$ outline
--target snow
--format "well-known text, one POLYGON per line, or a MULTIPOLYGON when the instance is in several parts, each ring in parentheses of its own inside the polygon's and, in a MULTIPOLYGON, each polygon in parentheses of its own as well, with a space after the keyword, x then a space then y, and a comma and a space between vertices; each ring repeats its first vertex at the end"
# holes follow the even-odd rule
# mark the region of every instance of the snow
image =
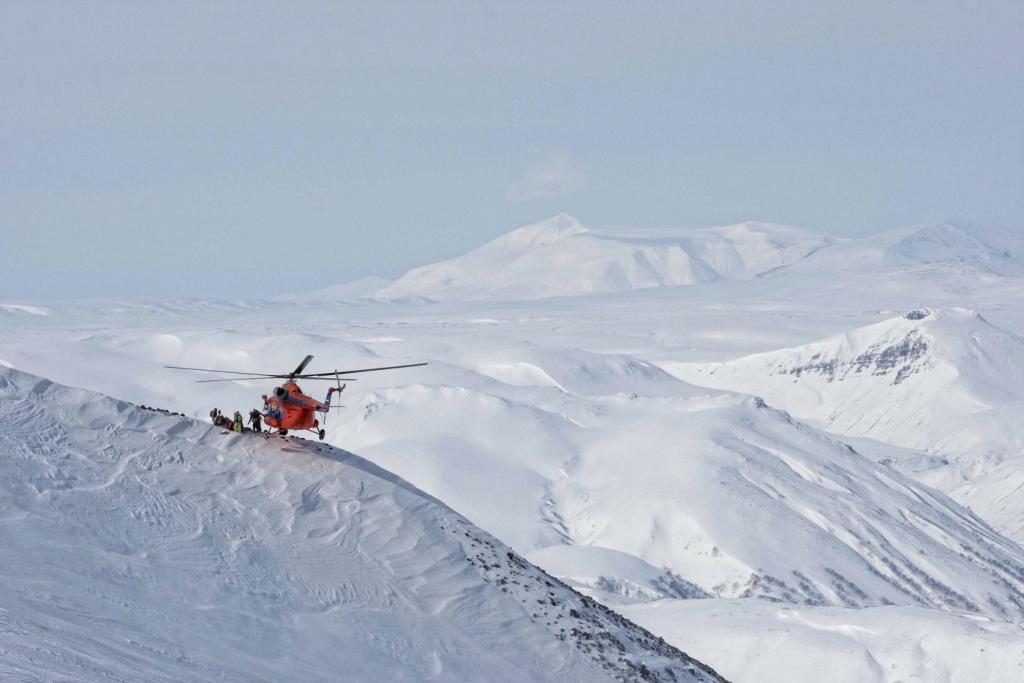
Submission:
MULTIPOLYGON (((511 590, 514 566, 484 551, 495 536, 575 589, 634 618, 735 680, 908 680, 1016 680, 1024 639, 1021 622, 1024 419, 1020 342, 1024 329, 1024 278, 1018 275, 1017 237, 1008 231, 952 221, 846 241, 771 224, 749 223, 703 230, 643 230, 595 227, 561 216, 521 230, 463 257, 415 271, 375 298, 225 302, 182 299, 44 302, 48 316, 2 313, 0 359, 25 372, 203 418, 211 407, 247 412, 273 384, 256 381, 195 384, 198 374, 163 370, 165 364, 276 372, 290 370, 308 352, 316 370, 429 361, 428 367, 365 375, 350 384, 327 424, 328 441, 346 451, 272 451, 233 445, 232 438, 196 424, 171 435, 177 421, 156 414, 125 448, 101 429, 92 429, 88 452, 120 458, 192 439, 197 445, 179 448, 206 467, 188 482, 210 511, 221 489, 258 512, 236 524, 265 535, 290 509, 296 520, 286 541, 305 548, 301 491, 319 480, 374 477, 404 481, 393 517, 447 559, 469 558, 485 615, 512 609, 486 586, 495 561, 511 590), (458 548, 406 505, 409 486, 425 507, 450 505, 493 536, 467 526, 478 543, 458 548), (638 252, 655 268, 638 270, 638 252)), ((409 648, 368 653, 414 680, 432 675, 433 651, 442 652, 442 679, 460 667, 469 678, 531 677, 515 658, 563 657, 533 626, 500 664, 468 646, 444 649, 435 640, 460 629, 442 610, 443 628, 414 610, 414 628, 401 616, 377 615, 409 648)), ((357 656, 282 607, 283 634, 335 662, 357 656)), ((234 677, 278 679, 280 671, 248 652, 227 661, 234 677)), ((137 472, 137 457, 112 488, 174 475, 175 463, 137 472)), ((88 518, 121 528, 117 510, 149 492, 139 486, 88 518)), ((183 616, 137 643, 164 652, 183 616)), ((60 438, 43 444, 59 469, 79 460, 60 438)), ((75 583, 90 595, 121 595, 98 573, 75 583)), ((451 583, 424 569, 411 584, 447 596, 451 583)), ((269 559, 246 574, 251 586, 277 586, 269 559)), ((109 618, 109 601, 91 600, 76 613, 109 618)), ((121 439, 122 413, 96 420, 121 439)), ((53 631, 34 630, 28 642, 58 645, 53 631)), ((351 500, 355 495, 323 485, 323 500, 351 500)), ((58 566, 93 566, 67 549, 58 566)), ((220 579, 201 573, 188 575, 206 592, 220 579)), ((190 639, 181 646, 202 660, 203 645, 190 639)), ((135 659, 103 655, 113 671, 135 659)), ((381 587, 389 580, 375 568, 366 580, 381 587)), ((585 662, 560 665, 584 679, 585 662)), ((508 649, 496 634, 487 655, 508 649)), ((286 599, 313 599, 289 586, 286 599)), ((409 554, 396 565, 423 569, 409 554)), ((9 438, 32 444, 32 433, 18 432, 9 438)), ((21 517, 2 513, 1 530, 21 517)), ((326 384, 303 387, 319 397, 326 384)), ((55 657, 40 665, 60 672, 55 657)), ((409 539, 395 531, 395 548, 409 539)))
POLYGON ((925 469, 915 468, 916 476, 954 495, 1000 529, 1018 539, 1024 538, 1024 521, 1020 505, 1006 505, 1007 495, 1014 489, 1006 484, 1016 480, 1024 438, 1024 339, 992 324, 972 310, 953 308, 912 310, 904 315, 794 348, 756 354, 731 361, 710 364, 662 363, 663 367, 681 378, 707 386, 753 393, 801 418, 841 435, 868 438, 947 458, 925 469), (983 475, 977 471, 994 467, 997 472, 983 475))
POLYGON ((528 552, 564 543, 613 549, 675 572, 710 594, 729 597, 756 595, 834 605, 922 604, 1001 616, 1002 605, 1018 601, 1015 574, 1023 570, 1021 550, 951 501, 752 400, 728 396, 649 399, 620 396, 585 402, 585 408, 562 405, 563 415, 465 389, 433 389, 418 385, 369 394, 354 410, 358 417, 342 426, 335 437, 465 511, 486 528, 528 552), (788 547, 784 557, 776 552, 782 542, 788 547))
POLYGON ((938 265, 968 267, 995 274, 1019 277, 1024 276, 1024 237, 999 226, 958 220, 948 220, 943 222, 910 226, 832 245, 791 266, 790 271, 851 271, 904 269, 933 267, 938 265))
POLYGON ((707 593, 694 584, 667 570, 657 568, 630 554, 596 546, 570 545, 554 545, 529 554, 529 559, 578 589, 596 597, 602 598, 615 604, 644 603, 666 598, 686 599, 707 597, 707 593))
POLYGON ((827 681, 839 683, 926 681, 936 683, 1020 680, 1024 669, 1024 650, 1019 626, 911 607, 878 607, 855 609, 787 605, 754 600, 664 600, 657 602, 618 607, 625 615, 675 643, 685 642, 695 655, 719 663, 719 672, 737 683, 788 683, 792 681, 827 681))
POLYGON ((13 370, 0 371, 0 537, 4 551, 0 613, 0 679, 319 680, 326 675, 362 680, 594 681, 636 677, 642 666, 656 680, 718 681, 710 671, 640 629, 547 576, 461 516, 404 481, 350 453, 314 443, 229 433, 182 417, 150 411, 13 370))
POLYGON ((21 304, 0 304, 0 314, 25 314, 37 316, 45 316, 49 315, 49 311, 44 307, 21 304))
POLYGON ((355 300, 367 297, 391 284, 392 281, 386 278, 375 276, 369 276, 352 281, 334 285, 316 291, 299 294, 286 294, 275 297, 274 301, 289 303, 323 303, 355 300))
POLYGON ((425 297, 433 299, 528 299, 610 292, 664 286, 689 285, 723 279, 746 279, 797 260, 832 242, 827 237, 789 226, 753 222, 702 230, 621 230, 586 227, 564 212, 544 222, 519 228, 461 257, 411 270, 392 285, 375 293, 382 298, 425 297))

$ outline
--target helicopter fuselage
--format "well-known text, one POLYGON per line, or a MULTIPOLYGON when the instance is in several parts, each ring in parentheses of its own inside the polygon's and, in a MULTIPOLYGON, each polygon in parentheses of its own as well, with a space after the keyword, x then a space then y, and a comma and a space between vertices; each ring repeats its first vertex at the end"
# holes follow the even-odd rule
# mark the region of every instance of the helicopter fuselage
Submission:
POLYGON ((325 414, 329 411, 332 394, 339 389, 332 386, 328 391, 325 401, 321 402, 303 393, 299 386, 293 382, 287 382, 275 388, 271 395, 264 395, 264 421, 267 426, 283 430, 306 430, 313 429, 319 425, 317 413, 325 414))

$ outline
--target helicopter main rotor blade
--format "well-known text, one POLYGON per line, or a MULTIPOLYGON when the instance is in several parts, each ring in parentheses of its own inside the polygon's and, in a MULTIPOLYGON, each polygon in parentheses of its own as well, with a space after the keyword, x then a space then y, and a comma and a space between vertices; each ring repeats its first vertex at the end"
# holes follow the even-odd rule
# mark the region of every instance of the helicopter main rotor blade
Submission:
POLYGON ((288 375, 265 373, 242 372, 236 371, 228 371, 224 370, 186 367, 174 366, 163 366, 164 368, 208 372, 215 372, 225 374, 245 375, 255 377, 287 377, 288 375))
POLYGON ((280 375, 274 376, 246 377, 226 378, 222 378, 203 380, 196 380, 196 383, 223 382, 226 381, 253 381, 275 379, 287 379, 288 376, 280 375))
POLYGON ((296 378, 309 379, 328 376, 332 378, 341 374, 353 374, 406 368, 426 366, 427 362, 392 366, 367 368, 350 370, 337 370, 333 372, 325 373, 317 373, 305 375, 301 375, 296 378))
POLYGON ((301 375, 304 370, 313 358, 313 355, 307 355, 295 370, 290 374, 293 376, 297 376, 301 375))
POLYGON ((305 381, 307 380, 314 381, 358 381, 357 378, 340 377, 336 378, 333 374, 329 377, 307 376, 298 376, 293 379, 305 381))
MULTIPOLYGON (((289 375, 273 375, 275 376, 251 377, 222 378, 203 380, 196 380, 196 383, 202 383, 219 382, 234 381, 238 382, 254 380, 253 381, 272 379, 294 379, 289 375)), ((329 378, 311 377, 306 379, 320 381, 336 381, 333 376, 329 378)), ((358 381, 358 378, 347 378, 341 377, 340 381, 358 381)))

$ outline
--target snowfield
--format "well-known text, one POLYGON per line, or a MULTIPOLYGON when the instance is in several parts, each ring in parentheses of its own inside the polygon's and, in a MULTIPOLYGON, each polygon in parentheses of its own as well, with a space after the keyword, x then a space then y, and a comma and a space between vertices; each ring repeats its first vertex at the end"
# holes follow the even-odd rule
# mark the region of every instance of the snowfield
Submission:
MULTIPOLYGON (((605 670, 600 649, 561 639, 545 596, 520 591, 513 570, 543 579, 502 545, 737 681, 1015 681, 1024 651, 1024 467, 1024 256, 1016 232, 950 220, 844 241, 764 222, 694 231, 590 227, 562 214, 511 233, 464 256, 416 269, 374 293, 372 280, 264 301, 137 300, 5 303, 0 312, 0 366, 9 367, 1 439, 20 493, 0 498, 0 539, 27 560, 0 572, 21 588, 0 594, 0 617, 19 624, 0 646, 37 677, 91 665, 129 679, 152 664, 157 676, 275 680, 295 661, 383 667, 393 678, 455 680, 585 679, 605 670), (162 369, 168 364, 262 372, 289 370, 308 352, 317 371, 429 361, 427 368, 362 375, 341 394, 344 407, 327 420, 328 445, 251 441, 32 378, 23 372, 203 419, 212 407, 248 412, 274 384, 251 380, 195 385, 207 375, 162 369), (185 628, 200 605, 235 630, 185 628), (56 586, 31 594, 30 568, 38 557, 56 586), (167 581, 169 599, 149 600, 145 578, 167 581), (357 654, 350 622, 374 634, 357 654), (145 621, 135 648, 117 629, 145 621), (367 553, 332 554, 356 535, 367 553), (95 623, 114 624, 114 640, 97 640, 95 623), (63 641, 92 654, 68 658, 63 641), (234 654, 214 659, 213 646, 234 654)), ((643 635, 623 645, 637 670, 684 661, 643 635)), ((611 633, 635 633, 592 604, 579 604, 611 633)), ((563 606, 581 598, 559 587, 563 606)), ((328 382, 302 387, 320 397, 328 382)))
POLYGON ((714 681, 722 679, 681 652, 547 576, 461 516, 400 479, 347 452, 312 443, 233 434, 185 418, 165 415, 11 370, 0 371, 0 543, 3 547, 0 678, 99 680, 393 680, 584 681, 607 680, 714 681))
POLYGON ((1018 681, 1024 671, 1024 653, 1019 626, 980 619, 968 619, 929 609, 893 606, 858 609, 786 605, 747 600, 665 600, 658 602, 622 606, 618 609, 631 619, 660 634, 673 643, 685 642, 694 655, 719 662, 719 671, 732 680, 765 683, 787 683, 791 681, 825 681, 841 683, 926 681, 930 683, 962 683, 1018 681))

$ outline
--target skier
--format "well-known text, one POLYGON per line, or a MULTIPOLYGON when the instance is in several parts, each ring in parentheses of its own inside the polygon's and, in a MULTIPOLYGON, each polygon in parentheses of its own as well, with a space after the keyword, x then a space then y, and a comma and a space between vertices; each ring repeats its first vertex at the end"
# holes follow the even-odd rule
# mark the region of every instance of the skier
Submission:
POLYGON ((261 433, 262 431, 262 415, 258 409, 253 409, 249 415, 249 422, 252 426, 254 432, 261 433))
POLYGON ((218 425, 219 420, 218 419, 220 416, 220 412, 218 408, 214 408, 209 413, 211 420, 214 425, 218 425))
POLYGON ((236 410, 233 416, 233 423, 234 431, 240 433, 242 432, 244 427, 243 420, 242 416, 240 412, 236 410))

